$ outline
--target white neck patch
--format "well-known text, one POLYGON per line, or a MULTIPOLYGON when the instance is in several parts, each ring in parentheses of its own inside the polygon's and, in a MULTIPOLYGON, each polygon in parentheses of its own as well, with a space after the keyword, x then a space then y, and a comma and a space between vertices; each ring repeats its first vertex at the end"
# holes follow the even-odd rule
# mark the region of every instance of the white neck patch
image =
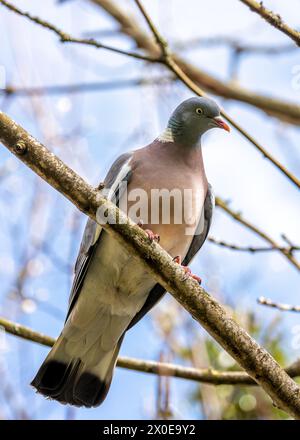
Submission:
POLYGON ((174 139, 171 128, 169 127, 168 127, 158 136, 158 140, 162 142, 174 142, 174 139))

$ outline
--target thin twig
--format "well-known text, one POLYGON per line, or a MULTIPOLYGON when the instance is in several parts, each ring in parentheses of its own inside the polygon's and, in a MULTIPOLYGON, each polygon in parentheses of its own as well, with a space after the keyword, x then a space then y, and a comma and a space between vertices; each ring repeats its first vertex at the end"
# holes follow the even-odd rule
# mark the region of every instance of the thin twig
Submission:
MULTIPOLYGON (((226 83, 213 76, 202 69, 198 66, 193 65, 177 55, 173 53, 173 58, 181 68, 193 81, 204 89, 209 92, 227 99, 232 99, 248 103, 264 111, 269 115, 276 117, 283 121, 299 125, 300 121, 300 106, 294 103, 275 98, 272 98, 255 93, 240 86, 236 86, 231 82, 226 83)), ((112 0, 90 0, 91 3, 105 11, 116 20, 120 27, 120 32, 132 38, 140 49, 142 49, 152 56, 159 57, 159 46, 141 28, 136 20, 124 11, 112 0)))
POLYGON ((288 247, 274 247, 276 246, 267 247, 244 246, 229 243, 222 240, 219 240, 215 238, 210 236, 209 238, 208 236, 208 241, 222 247, 232 250, 246 252, 254 253, 261 252, 280 251, 285 252, 292 253, 295 251, 300 251, 300 246, 291 245, 288 247))
MULTIPOLYGON (((141 4, 139 0, 135 0, 135 1, 148 24, 161 50, 161 55, 162 61, 169 69, 172 72, 192 91, 199 96, 206 96, 205 92, 185 73, 168 50, 168 44, 160 34, 158 30, 141 4)), ((220 112, 230 124, 235 127, 237 131, 241 133, 242 135, 276 167, 294 184, 300 189, 300 180, 289 171, 275 158, 251 135, 245 130, 231 117, 224 111, 220 112)))
POLYGON ((277 303, 269 299, 262 296, 257 299, 257 301, 259 304, 267 306, 278 309, 278 310, 283 311, 300 312, 300 306, 296 306, 288 304, 281 303, 277 303))
POLYGON ((82 83, 74 84, 56 85, 33 87, 26 87, 8 86, 4 89, 0 89, 0 94, 11 96, 29 96, 44 95, 69 94, 111 90, 129 87, 138 87, 156 85, 164 85, 177 80, 175 77, 167 76, 162 78, 157 77, 146 79, 148 78, 119 79, 121 80, 82 83))
MULTIPOLYGON (((125 357, 119 357, 116 365, 120 368, 151 374, 166 376, 171 376, 188 380, 200 382, 216 385, 257 385, 255 381, 244 372, 240 371, 232 372, 233 371, 225 372, 209 368, 200 368, 186 367, 168 363, 125 357)), ((43 334, 17 323, 11 321, 0 316, 0 330, 3 329, 8 333, 19 337, 23 339, 38 343, 45 346, 52 347, 56 339, 43 334)), ((293 377, 300 376, 300 362, 298 361, 285 370, 293 377)))
POLYGON ((247 220, 243 218, 240 212, 237 212, 230 208, 227 202, 223 200, 219 197, 216 197, 216 205, 224 211, 229 215, 235 220, 253 232, 267 242, 274 248, 287 258, 293 265, 295 267, 300 271, 300 264, 297 260, 292 254, 289 250, 289 248, 283 248, 276 242, 270 236, 247 220))
POLYGON ((289 248, 292 248, 293 247, 293 243, 291 241, 287 236, 286 234, 281 234, 281 238, 288 244, 289 248))
POLYGON ((145 19, 147 23, 155 38, 155 39, 161 50, 162 57, 163 59, 168 57, 169 53, 168 47, 168 43, 166 41, 158 31, 151 18, 144 7, 140 1, 141 0, 134 0, 145 19))
POLYGON ((133 52, 124 50, 100 43, 94 39, 90 38, 78 38, 74 37, 67 33, 61 30, 56 26, 51 23, 29 13, 21 10, 14 5, 4 0, 0 0, 1 4, 17 14, 27 18, 31 21, 51 31, 57 35, 62 43, 73 43, 92 46, 96 48, 104 49, 112 52, 142 60, 152 62, 160 62, 155 58, 146 56, 133 52))
POLYGON ((232 126, 233 126, 261 153, 263 157, 267 159, 277 168, 296 186, 300 189, 300 182, 299 178, 294 175, 278 160, 267 151, 256 139, 245 130, 237 123, 224 111, 221 111, 222 114, 232 126))
MULTIPOLYGON (((258 108, 270 115, 288 123, 299 125, 300 121, 300 106, 294 103, 257 94, 253 92, 231 83, 225 83, 214 77, 206 72, 175 55, 172 55, 183 71, 186 72, 193 81, 212 93, 228 99, 232 99, 245 102, 258 108)), ((133 19, 128 17, 110 0, 89 0, 93 3, 103 8, 117 20, 121 24, 122 32, 134 38, 138 46, 149 53, 148 57, 114 48, 110 46, 104 45, 92 39, 68 39, 66 42, 78 43, 91 45, 113 51, 147 61, 161 63, 156 44, 143 33, 133 19)), ((13 11, 27 17, 24 12, 4 0, 0 0, 2 4, 8 7, 13 11)), ((37 17, 37 23, 42 24, 38 21, 44 22, 37 17)), ((67 34, 63 32, 64 37, 67 34)))
POLYGON ((243 3, 251 9, 251 10, 259 15, 275 28, 276 28, 289 37, 300 47, 300 32, 292 28, 283 21, 280 15, 275 13, 264 6, 262 1, 258 3, 257 1, 253 0, 239 0, 243 3))
MULTIPOLYGON (((278 56, 295 51, 297 48, 293 43, 289 43, 280 45, 274 44, 275 45, 263 44, 253 44, 243 43, 231 36, 220 34, 222 35, 211 36, 207 37, 201 36, 182 41, 176 41, 172 43, 172 47, 178 52, 197 49, 199 46, 202 49, 208 49, 221 46, 225 46, 232 50, 241 54, 250 55, 257 55, 278 56)), ((98 30, 82 32, 83 37, 102 38, 115 36, 119 33, 118 29, 98 29, 98 30)), ((235 34, 239 34, 238 30, 235 34)))
MULTIPOLYGON (((296 187, 300 188, 300 180, 295 176, 282 164, 275 158, 249 133, 244 129, 230 116, 223 110, 221 113, 225 119, 257 149, 261 154, 262 152, 263 157, 267 159, 287 177, 296 187)), ((200 96, 206 96, 205 92, 196 85, 184 72, 174 60, 172 57, 167 57, 166 64, 173 73, 192 91, 196 94, 200 96)))
POLYGON ((220 36, 204 37, 198 37, 181 42, 176 42, 172 45, 175 49, 179 51, 184 50, 192 50, 198 47, 209 49, 213 47, 225 46, 234 51, 240 54, 261 55, 266 55, 277 56, 298 50, 297 49, 294 44, 276 45, 257 45, 242 43, 237 39, 224 35, 218 35, 220 36))
MULTIPOLYGON (((52 31, 57 34, 62 42, 69 42, 90 45, 99 48, 105 49, 144 60, 153 62, 162 63, 180 79, 191 91, 200 96, 205 96, 205 92, 194 83, 192 79, 188 77, 176 61, 174 57, 171 56, 168 50, 168 46, 166 42, 162 37, 156 28, 139 1, 135 0, 150 27, 161 50, 161 56, 149 57, 130 52, 104 45, 92 39, 82 39, 74 38, 62 31, 52 24, 21 10, 13 5, 4 0, 0 0, 1 5, 2 4, 14 12, 25 17, 38 24, 52 31)), ((275 158, 269 153, 265 149, 257 140, 245 130, 232 118, 223 110, 222 114, 232 126, 233 126, 257 149, 294 184, 300 189, 300 180, 288 170, 275 158)))

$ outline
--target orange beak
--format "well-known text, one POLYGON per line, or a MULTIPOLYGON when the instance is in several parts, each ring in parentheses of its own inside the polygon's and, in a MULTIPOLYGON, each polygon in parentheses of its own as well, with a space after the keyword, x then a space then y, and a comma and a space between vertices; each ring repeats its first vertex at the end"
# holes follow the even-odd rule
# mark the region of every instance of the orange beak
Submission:
POLYGON ((229 126, 221 117, 217 116, 218 117, 213 118, 213 120, 219 128, 221 128, 229 132, 230 132, 230 128, 229 126))

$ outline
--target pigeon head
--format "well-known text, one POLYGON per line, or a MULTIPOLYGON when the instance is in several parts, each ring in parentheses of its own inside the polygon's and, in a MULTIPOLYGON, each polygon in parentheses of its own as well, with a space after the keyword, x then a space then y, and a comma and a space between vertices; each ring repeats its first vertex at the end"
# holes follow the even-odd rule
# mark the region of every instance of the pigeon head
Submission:
POLYGON ((226 131, 230 131, 229 126, 220 118, 220 108, 213 100, 203 97, 193 97, 182 102, 175 110, 172 114, 169 120, 168 125, 163 138, 161 136, 161 140, 177 142, 183 145, 192 147, 200 144, 200 139, 203 134, 210 129, 215 127, 225 129, 226 131))

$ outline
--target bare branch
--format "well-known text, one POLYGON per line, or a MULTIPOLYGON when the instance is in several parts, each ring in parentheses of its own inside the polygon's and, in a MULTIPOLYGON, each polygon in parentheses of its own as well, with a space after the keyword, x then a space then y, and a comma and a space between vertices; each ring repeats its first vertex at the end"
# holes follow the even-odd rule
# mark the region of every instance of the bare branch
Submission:
POLYGON ((177 80, 175 77, 167 76, 163 77, 127 79, 123 79, 111 81, 107 81, 72 84, 31 87, 25 87, 9 86, 3 89, 0 89, 0 93, 9 96, 26 96, 47 95, 68 94, 112 90, 130 87, 137 87, 157 85, 161 86, 177 80))
MULTIPOLYGON (((236 38, 226 35, 216 35, 218 36, 200 37, 194 37, 185 41, 176 41, 172 43, 172 48, 179 52, 184 51, 197 49, 199 46, 203 49, 208 49, 221 46, 227 46, 228 48, 241 54, 256 55, 278 56, 295 51, 297 48, 293 43, 289 43, 280 45, 262 44, 257 45, 255 44, 242 43, 236 38)), ((119 33, 117 29, 106 29, 102 30, 96 29, 98 30, 84 32, 82 36, 89 37, 108 37, 115 36, 119 33)))
POLYGON ((289 248, 293 248, 294 246, 290 239, 285 235, 287 234, 281 234, 281 238, 286 242, 289 247, 289 248))
MULTIPOLYGON (((152 32, 159 47, 152 47, 152 42, 147 39, 145 44, 145 37, 141 39, 141 34, 139 28, 135 29, 138 25, 130 23, 134 30, 129 33, 127 26, 124 31, 124 32, 131 35, 135 39, 138 46, 142 46, 152 54, 153 52, 157 58, 157 50, 159 50, 160 55, 159 57, 160 61, 184 83, 191 91, 200 96, 205 96, 205 92, 196 84, 190 74, 185 73, 184 65, 177 57, 170 54, 168 48, 167 42, 162 37, 145 10, 139 0, 135 0, 139 8, 147 22, 152 32)), ((275 158, 251 135, 245 130, 232 118, 224 111, 220 112, 227 120, 233 126, 266 158, 277 168, 295 185, 300 189, 300 180, 289 171, 275 158)), ((108 11, 119 20, 121 15, 122 25, 129 25, 128 18, 124 17, 121 11, 114 6, 109 0, 93 0, 93 2, 101 6, 108 11)))
POLYGON ((162 59, 163 58, 167 58, 169 54, 168 44, 163 38, 158 31, 151 18, 148 14, 141 2, 138 0, 134 0, 145 19, 150 29, 154 36, 157 43, 161 50, 162 59))
MULTIPOLYGON (((225 372, 209 368, 199 368, 185 367, 178 365, 162 362, 158 362, 126 357, 119 357, 117 363, 117 367, 150 374, 165 376, 170 376, 198 382, 202 382, 214 385, 258 385, 253 379, 244 372, 239 371, 235 372, 231 371, 225 372)), ((0 329, 3 328, 6 332, 24 339, 50 347, 54 346, 55 339, 46 335, 42 334, 24 326, 0 317, 0 329)), ((292 377, 300 376, 300 360, 284 370, 292 377)))
POLYGON ((216 197, 216 205, 224 211, 229 215, 235 220, 253 232, 271 245, 275 249, 287 258, 293 265, 295 267, 300 271, 300 264, 292 254, 290 251, 290 248, 283 248, 276 242, 270 236, 253 224, 242 217, 241 213, 235 211, 229 207, 227 202, 223 200, 219 197, 216 197))
MULTIPOLYGON (((117 52, 126 55, 145 60, 164 64, 171 71, 192 91, 199 96, 205 96, 205 92, 196 85, 193 81, 184 71, 177 62, 175 57, 171 57, 168 50, 167 44, 163 39, 146 13, 144 9, 139 2, 136 1, 152 31, 154 30, 154 35, 160 47, 161 51, 160 56, 155 55, 153 58, 149 57, 145 57, 125 51, 105 46, 93 40, 76 39, 63 32, 53 25, 18 9, 13 5, 3 0, 0 0, 2 4, 11 10, 52 31, 59 36, 62 42, 69 42, 92 45, 98 48, 103 48, 117 52)), ((294 184, 300 189, 300 180, 289 171, 261 145, 245 130, 226 113, 223 110, 222 115, 259 151, 294 184)), ((155 54, 157 51, 155 48, 155 54)))
MULTIPOLYGON (((250 134, 244 129, 230 116, 223 110, 221 113, 227 121, 249 141, 256 149, 278 169, 296 186, 300 189, 300 180, 295 176, 288 170, 275 158, 250 134)), ((200 96, 205 96, 205 92, 196 85, 184 72, 174 60, 173 58, 169 57, 166 60, 166 64, 173 73, 192 91, 196 94, 200 96)))
POLYGON ((300 33, 286 24, 282 19, 280 15, 275 13, 268 9, 264 6, 262 1, 258 3, 257 1, 253 0, 239 0, 243 3, 251 9, 251 10, 259 15, 275 28, 276 28, 289 37, 300 47, 300 33))
POLYGON ((220 36, 204 37, 198 37, 182 42, 176 42, 172 45, 175 49, 179 51, 185 50, 192 50, 199 47, 206 49, 213 47, 225 46, 234 51, 240 54, 259 55, 266 55, 277 56, 298 50, 297 49, 294 44, 276 45, 258 45, 242 43, 237 39, 224 35, 218 35, 220 36))
POLYGON ((275 302, 270 299, 266 298, 262 296, 257 299, 257 301, 259 304, 267 306, 278 309, 278 310, 283 311, 300 312, 300 306, 296 306, 288 304, 278 303, 275 302))
POLYGON ((273 247, 275 246, 267 247, 260 247, 248 246, 244 246, 228 243, 222 240, 219 240, 215 238, 210 236, 209 238, 208 236, 208 241, 219 246, 224 247, 231 250, 254 253, 261 252, 279 251, 292 253, 295 251, 300 251, 300 246, 291 245, 288 247, 273 247))
POLYGON ((173 261, 169 254, 155 242, 150 243, 147 234, 112 203, 101 196, 98 190, 89 185, 44 146, 37 141, 15 122, 2 112, 0 112, 0 140, 8 149, 47 182, 59 191, 81 210, 96 221, 99 208, 104 209, 108 222, 100 225, 136 257, 161 285, 172 294, 175 298, 209 333, 270 396, 277 406, 296 418, 300 418, 300 388, 286 373, 266 350, 259 346, 257 342, 228 315, 223 307, 211 296, 191 277, 187 278, 184 269, 173 261))
MULTIPOLYGON (((225 83, 214 77, 198 67, 186 61, 174 53, 173 58, 183 71, 200 87, 209 92, 227 99, 232 99, 248 103, 264 111, 269 115, 274 116, 286 122, 298 125, 300 124, 300 106, 290 102, 257 94, 244 88, 235 86, 231 83, 225 83)), ((117 21, 120 26, 120 31, 133 39, 138 47, 145 50, 148 54, 154 57, 159 57, 160 51, 157 45, 140 27, 138 22, 136 21, 111 0, 89 0, 90 2, 104 10, 117 21)))
POLYGON ((154 62, 159 62, 159 60, 149 57, 145 56, 129 51, 127 51, 103 44, 99 42, 94 39, 82 38, 76 38, 61 30, 54 25, 38 17, 34 16, 27 12, 22 11, 14 5, 4 0, 0 0, 1 4, 17 14, 23 16, 27 18, 31 21, 51 31, 57 35, 62 43, 73 43, 92 46, 96 48, 104 49, 113 52, 123 55, 146 61, 154 62))
MULTIPOLYGON (((257 94, 253 92, 229 83, 225 83, 197 67, 174 55, 173 57, 180 67, 197 84, 207 91, 220 96, 226 99, 232 99, 245 102, 258 108, 270 115, 289 123, 299 125, 300 121, 300 106, 290 102, 257 94)), ((104 9, 120 23, 123 33, 132 37, 135 41, 137 46, 147 51, 150 56, 145 56, 135 53, 115 48, 103 44, 93 39, 81 38, 74 38, 59 29, 55 26, 47 22, 22 11, 7 1, 0 0, 0 3, 16 13, 26 17, 40 25, 44 26, 59 36, 62 42, 83 44, 105 49, 124 55, 151 62, 161 62, 158 49, 155 43, 141 30, 136 22, 125 14, 109 0, 89 0, 104 9)))

